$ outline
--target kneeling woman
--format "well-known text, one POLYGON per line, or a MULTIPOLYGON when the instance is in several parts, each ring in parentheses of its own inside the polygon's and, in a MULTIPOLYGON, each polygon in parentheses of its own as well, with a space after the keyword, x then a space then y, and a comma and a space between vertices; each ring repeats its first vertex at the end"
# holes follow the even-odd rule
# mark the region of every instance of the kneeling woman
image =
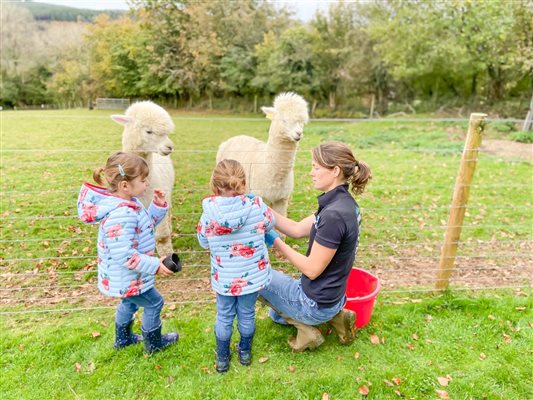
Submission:
POLYGON ((289 337, 289 344, 294 351, 316 348, 325 341, 318 329, 313 326, 329 321, 336 330, 341 343, 348 344, 353 341, 355 316, 353 312, 343 309, 346 299, 345 293, 348 277, 355 259, 359 239, 360 215, 359 206, 349 192, 350 186, 354 195, 361 194, 371 177, 371 172, 367 164, 357 160, 348 146, 339 142, 325 142, 312 150, 313 161, 310 174, 315 188, 324 192, 318 198, 318 210, 298 223, 275 212, 276 228, 281 232, 292 238, 309 237, 309 245, 305 255, 299 253, 280 239, 274 230, 266 234, 267 241, 280 251, 301 273, 300 279, 296 280, 278 271, 273 270, 272 282, 259 293, 264 303, 271 307, 270 316, 277 323, 294 325, 298 330, 297 338, 289 337))

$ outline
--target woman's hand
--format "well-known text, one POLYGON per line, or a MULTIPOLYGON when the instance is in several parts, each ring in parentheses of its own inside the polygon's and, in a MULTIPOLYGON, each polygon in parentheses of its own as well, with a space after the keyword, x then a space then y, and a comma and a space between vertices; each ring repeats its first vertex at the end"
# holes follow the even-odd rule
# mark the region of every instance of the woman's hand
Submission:
POLYGON ((162 205, 166 205, 166 193, 162 190, 158 188, 155 188, 154 190, 154 194, 153 201, 158 204, 162 205))
POLYGON ((273 214, 274 214, 276 222, 276 228, 282 233, 292 238, 299 238, 308 237, 310 234, 312 226, 316 219, 315 215, 313 214, 309 216, 298 222, 290 219, 280 214, 271 208, 270 209, 273 214))

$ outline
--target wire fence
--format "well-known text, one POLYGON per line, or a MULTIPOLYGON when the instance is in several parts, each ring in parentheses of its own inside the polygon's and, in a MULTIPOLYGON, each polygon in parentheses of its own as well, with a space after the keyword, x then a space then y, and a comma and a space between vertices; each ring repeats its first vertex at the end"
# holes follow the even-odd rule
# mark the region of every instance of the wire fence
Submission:
MULTIPOLYGON (((0 315, 85 311, 113 309, 115 300, 104 298, 97 290, 96 235, 94 227, 83 226, 76 217, 75 205, 80 183, 88 177, 87 172, 102 164, 102 157, 117 149, 33 148, 2 148, 0 175, 0 315)), ((446 223, 446 217, 453 208, 450 204, 459 158, 465 149, 420 147, 381 149, 364 148, 360 152, 370 159, 375 181, 368 188, 367 194, 359 200, 363 215, 361 241, 354 266, 368 270, 379 277, 385 293, 415 293, 441 290, 433 288, 438 279, 440 251, 444 244, 444 231, 453 226, 446 223), (381 177, 400 170, 406 175, 396 180, 381 177), (421 177, 420 170, 433 177, 424 181, 421 177)), ((473 191, 471 203, 464 207, 468 213, 461 240, 452 243, 460 246, 453 269, 452 290, 531 289, 533 275, 532 184, 530 176, 519 171, 531 168, 531 160, 495 158, 480 150, 479 181, 466 186, 473 191), (497 176, 492 173, 495 167, 505 170, 497 176)), ((172 277, 161 279, 158 284, 168 305, 214 303, 214 297, 210 287, 209 255, 196 244, 195 224, 201 213, 200 199, 207 194, 209 174, 217 151, 216 146, 210 149, 194 148, 177 148, 172 156, 176 170, 188 171, 178 177, 173 192, 173 243, 184 263, 184 271, 172 277)), ((300 147, 296 154, 295 185, 289 209, 290 217, 299 218, 315 212, 315 196, 306 180, 311 148, 300 147)), ((273 255, 272 266, 296 277, 298 273, 288 262, 273 255)), ((288 239, 288 243, 301 252, 305 251, 307 242, 288 239)), ((252 118, 209 118, 213 121, 258 121, 252 118)), ((440 119, 426 122, 466 122, 466 119, 440 119)), ((370 121, 349 119, 340 122, 355 123, 370 121)), ((198 121, 202 118, 180 118, 185 121, 198 121)), ((44 114, 27 118, 52 118, 44 114)), ((401 118, 398 123, 416 122, 401 118)), ((498 122, 518 122, 518 120, 498 120, 498 122)), ((340 120, 320 120, 336 123, 340 120)), ((73 116, 54 117, 68 119, 73 116)))

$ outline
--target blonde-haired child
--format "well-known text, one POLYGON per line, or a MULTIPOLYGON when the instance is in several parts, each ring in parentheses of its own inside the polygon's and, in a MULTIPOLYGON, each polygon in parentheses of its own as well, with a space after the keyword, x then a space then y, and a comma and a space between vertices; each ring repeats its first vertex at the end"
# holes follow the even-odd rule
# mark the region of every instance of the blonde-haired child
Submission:
POLYGON ((264 234, 273 227, 275 222, 269 209, 258 196, 246 195, 246 179, 245 172, 241 164, 234 160, 225 159, 219 162, 213 171, 210 182, 210 186, 213 194, 203 199, 202 204, 203 212, 197 228, 197 234, 200 245, 210 251, 212 288, 216 291, 216 303, 217 313, 215 325, 216 349, 216 371, 225 372, 229 369, 230 349, 230 342, 233 331, 233 320, 237 317, 240 340, 237 346, 240 364, 250 365, 252 341, 255 331, 255 305, 259 291, 269 283, 271 278, 271 268, 264 234))
POLYGON ((141 337, 133 334, 132 327, 135 312, 143 306, 142 329, 145 351, 151 353, 178 341, 179 335, 174 332, 161 335, 162 324, 160 314, 164 304, 163 298, 155 287, 155 274, 172 275, 159 258, 155 257, 155 242, 154 229, 167 212, 166 193, 155 188, 153 200, 147 210, 137 198, 147 189, 149 170, 145 160, 134 153, 116 152, 109 157, 105 166, 94 170, 93 177, 96 183, 108 186, 106 188, 84 183, 81 188, 77 204, 79 217, 84 223, 91 224, 100 223, 98 235, 98 288, 104 295, 121 298, 115 317, 115 330, 116 336, 114 347, 118 349, 141 342, 141 337))

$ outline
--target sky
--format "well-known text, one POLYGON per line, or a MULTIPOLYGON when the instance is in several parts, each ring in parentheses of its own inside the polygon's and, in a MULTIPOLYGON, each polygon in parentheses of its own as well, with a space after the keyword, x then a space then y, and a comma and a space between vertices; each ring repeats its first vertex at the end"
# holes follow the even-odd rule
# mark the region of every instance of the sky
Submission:
MULTIPOLYGON (((286 1, 282 0, 270 0, 274 3, 282 5, 287 5, 296 11, 296 16, 303 21, 309 21, 313 16, 317 10, 326 11, 331 3, 337 0, 290 0, 286 1)), ((33 1, 53 4, 64 5, 73 7, 99 10, 108 9, 113 9, 124 10, 128 9, 127 0, 33 0, 33 1)))

